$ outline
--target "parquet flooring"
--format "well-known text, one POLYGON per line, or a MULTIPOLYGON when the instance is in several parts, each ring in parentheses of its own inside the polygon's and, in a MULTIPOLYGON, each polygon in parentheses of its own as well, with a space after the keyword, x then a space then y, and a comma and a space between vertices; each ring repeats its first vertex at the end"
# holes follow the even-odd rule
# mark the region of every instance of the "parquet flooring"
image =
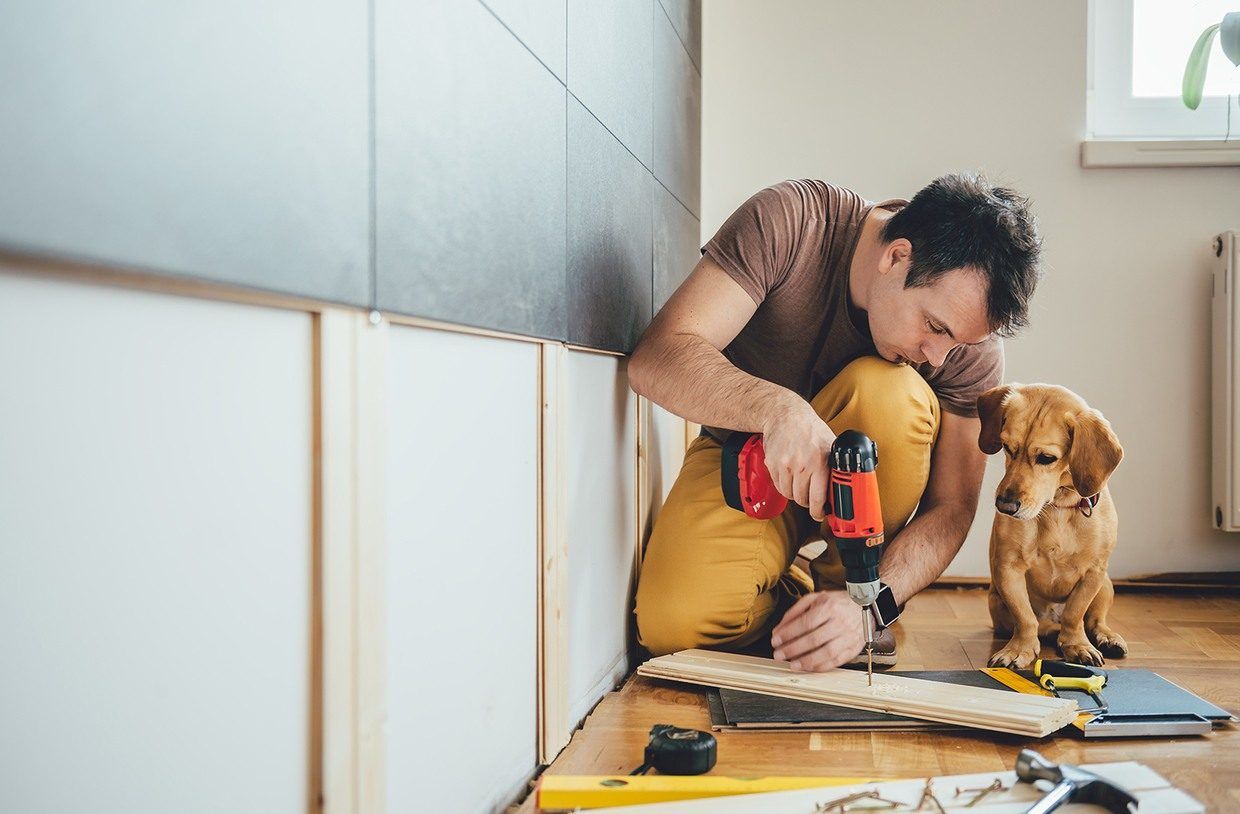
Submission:
MULTIPOLYGON (((986 732, 869 733, 719 733, 719 761, 714 773, 743 776, 778 775, 841 775, 891 778, 1010 770, 1020 749, 1029 745, 1055 761, 1080 764, 1127 760, 1144 762, 1218 812, 1240 811, 1240 725, 1233 724, 1204 737, 1169 739, 1127 739, 1090 741, 1069 737, 1035 740, 986 732)), ((1129 658, 1108 661, 1107 668, 1144 667, 1154 671, 1240 716, 1240 592, 1234 595, 1133 592, 1118 594, 1110 623, 1130 644, 1129 658)), ((650 727, 658 722, 709 730, 704 690, 631 676, 622 688, 604 697, 547 772, 565 774, 624 774, 639 765, 650 727)), ((896 630, 900 669, 980 669, 1000 643, 992 636, 984 589, 930 589, 911 600, 896 630)), ((1044 646, 1043 657, 1055 658, 1053 646, 1044 646)), ((519 811, 533 812, 532 800, 526 800, 519 811)))

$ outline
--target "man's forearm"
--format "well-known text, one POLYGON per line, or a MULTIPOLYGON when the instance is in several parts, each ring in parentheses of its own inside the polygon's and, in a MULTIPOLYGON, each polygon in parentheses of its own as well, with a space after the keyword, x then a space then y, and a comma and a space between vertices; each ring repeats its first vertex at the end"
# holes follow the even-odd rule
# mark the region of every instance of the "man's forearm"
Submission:
POLYGON ((743 372, 726 359, 721 352, 700 337, 690 334, 674 334, 654 343, 641 346, 630 361, 630 384, 636 392, 677 415, 696 423, 748 432, 760 432, 781 412, 796 409, 807 403, 791 390, 743 372))
POLYGON ((896 603, 903 604, 939 577, 962 546, 973 518, 962 510, 946 503, 917 514, 887 545, 880 563, 880 579, 891 587, 896 603))

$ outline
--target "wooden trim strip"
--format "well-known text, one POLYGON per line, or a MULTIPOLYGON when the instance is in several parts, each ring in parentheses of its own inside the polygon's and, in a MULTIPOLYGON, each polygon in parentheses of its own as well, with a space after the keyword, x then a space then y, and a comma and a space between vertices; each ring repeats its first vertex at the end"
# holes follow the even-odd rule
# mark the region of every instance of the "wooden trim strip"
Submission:
POLYGON ((172 276, 138 268, 127 269, 84 261, 52 258, 0 248, 0 272, 26 276, 48 277, 87 284, 101 285, 166 294, 316 313, 328 310, 347 310, 349 306, 337 306, 310 298, 219 282, 172 276))
POLYGON ((306 810, 309 814, 316 814, 322 810, 324 786, 324 665, 323 514, 323 370, 322 332, 321 315, 312 315, 311 398, 312 422, 311 426, 312 480, 310 567, 310 629, 308 663, 309 684, 307 716, 309 739, 307 775, 308 779, 306 810))
POLYGON ((328 814, 383 813, 386 801, 384 720, 386 664, 383 486, 384 480, 386 324, 370 324, 364 312, 348 309, 326 309, 316 318, 317 372, 316 408, 319 415, 317 438, 316 527, 319 531, 321 601, 316 626, 321 633, 321 792, 319 809, 328 814))
POLYGON ((384 311, 377 311, 385 322, 396 325, 444 331, 463 334, 545 345, 555 345, 562 344, 559 340, 535 337, 497 330, 477 327, 384 311))
POLYGON ((317 391, 315 395, 318 414, 316 509, 321 564, 320 603, 318 625, 322 635, 321 734, 322 768, 321 807, 328 814, 353 814, 358 813, 356 732, 357 728, 355 638, 357 628, 356 607, 353 456, 355 417, 355 316, 346 310, 327 309, 315 319, 318 350, 317 391))
POLYGON ((636 491, 635 508, 636 514, 634 564, 634 587, 642 565, 644 545, 649 531, 649 522, 655 497, 651 494, 650 465, 649 447, 652 434, 650 401, 639 395, 636 399, 637 426, 636 443, 636 491))
POLYGON ((620 352, 583 346, 571 343, 563 343, 568 350, 607 356, 618 357, 625 357, 627 354, 620 352))
POLYGON ((388 323, 368 319, 366 314, 355 311, 356 348, 355 473, 356 607, 358 812, 385 814, 387 795, 385 722, 387 718, 386 691, 386 523, 384 499, 386 478, 386 378, 388 323))
POLYGON ((757 657, 700 650, 688 650, 650 660, 638 668, 638 673, 650 677, 743 690, 757 693, 846 706, 952 724, 1037 737, 1043 737, 1071 723, 1079 710, 1076 701, 940 683, 880 673, 875 675, 873 686, 869 686, 865 675, 855 671, 838 670, 825 673, 794 673, 787 664, 757 657))
POLYGON ((538 761, 548 765, 568 742, 572 729, 569 719, 568 679, 567 581, 568 577, 566 452, 567 394, 567 348, 560 343, 547 343, 542 348, 539 367, 540 419, 539 433, 538 578, 538 761))

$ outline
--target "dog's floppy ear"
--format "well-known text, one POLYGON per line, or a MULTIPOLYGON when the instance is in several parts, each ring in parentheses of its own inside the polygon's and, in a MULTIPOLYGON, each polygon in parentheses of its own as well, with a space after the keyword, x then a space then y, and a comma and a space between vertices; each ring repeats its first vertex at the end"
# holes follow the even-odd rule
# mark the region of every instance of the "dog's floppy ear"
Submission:
POLYGON ((981 450, 988 455, 996 453, 1002 449, 1002 443, 1000 435, 1003 423, 1003 415, 1002 404, 1012 390, 1012 385, 1003 385, 987 390, 977 398, 977 406, 981 427, 978 443, 981 450))
POLYGON ((1098 410, 1090 408, 1076 414, 1070 421, 1071 446, 1068 456, 1068 464, 1075 490, 1084 497, 1090 497, 1099 493, 1111 474, 1122 460, 1123 450, 1109 423, 1098 410))

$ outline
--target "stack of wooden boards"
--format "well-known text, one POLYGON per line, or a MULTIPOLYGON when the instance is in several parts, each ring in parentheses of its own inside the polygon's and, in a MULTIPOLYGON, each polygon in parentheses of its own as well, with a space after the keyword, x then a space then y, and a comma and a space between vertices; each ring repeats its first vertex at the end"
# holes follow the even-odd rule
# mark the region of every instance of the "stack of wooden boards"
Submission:
POLYGON ((816 702, 843 705, 948 724, 1010 733, 1032 737, 1044 737, 1073 722, 1079 708, 1072 700, 927 681, 886 674, 874 674, 872 687, 862 672, 839 670, 823 673, 794 673, 786 663, 749 656, 701 650, 687 650, 649 660, 638 668, 638 674, 650 677, 816 702))

